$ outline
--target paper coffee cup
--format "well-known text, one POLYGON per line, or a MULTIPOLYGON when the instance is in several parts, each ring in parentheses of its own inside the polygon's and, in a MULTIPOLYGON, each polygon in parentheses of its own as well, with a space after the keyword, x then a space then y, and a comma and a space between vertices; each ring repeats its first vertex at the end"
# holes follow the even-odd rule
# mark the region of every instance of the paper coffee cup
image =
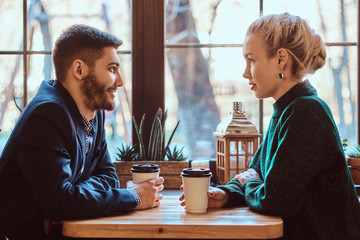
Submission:
POLYGON ((154 178, 159 177, 160 170, 158 165, 154 164, 134 164, 131 170, 133 183, 137 184, 154 178))
POLYGON ((185 168, 181 174, 182 178, 186 212, 193 213, 203 213, 207 211, 208 205, 208 197, 207 193, 210 185, 210 179, 212 175, 209 168, 185 168))

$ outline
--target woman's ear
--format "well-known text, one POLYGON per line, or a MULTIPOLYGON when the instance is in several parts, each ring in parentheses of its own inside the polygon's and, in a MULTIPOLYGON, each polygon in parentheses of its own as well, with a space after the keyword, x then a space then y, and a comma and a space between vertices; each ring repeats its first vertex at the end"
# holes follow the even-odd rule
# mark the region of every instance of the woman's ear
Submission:
POLYGON ((289 54, 287 50, 283 48, 279 48, 281 49, 278 49, 276 55, 278 59, 279 68, 282 70, 283 70, 289 59, 289 54))
POLYGON ((72 72, 75 78, 79 80, 81 80, 88 75, 89 69, 87 65, 82 60, 78 59, 77 59, 73 61, 72 66, 72 72))

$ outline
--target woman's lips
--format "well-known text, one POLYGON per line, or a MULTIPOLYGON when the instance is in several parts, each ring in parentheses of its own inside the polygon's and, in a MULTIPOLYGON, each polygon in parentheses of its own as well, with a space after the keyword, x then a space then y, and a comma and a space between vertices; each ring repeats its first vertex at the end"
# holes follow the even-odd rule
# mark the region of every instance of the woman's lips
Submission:
POLYGON ((251 86, 251 90, 255 90, 254 89, 256 85, 257 84, 251 83, 248 84, 251 86))

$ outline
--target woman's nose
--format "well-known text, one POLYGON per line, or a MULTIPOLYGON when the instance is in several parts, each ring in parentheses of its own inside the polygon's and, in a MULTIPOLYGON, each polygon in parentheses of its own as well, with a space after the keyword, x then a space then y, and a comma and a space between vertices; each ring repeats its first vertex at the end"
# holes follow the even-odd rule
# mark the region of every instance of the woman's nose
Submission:
POLYGON ((250 77, 250 71, 249 71, 247 66, 244 70, 244 72, 242 76, 247 79, 251 78, 250 77))

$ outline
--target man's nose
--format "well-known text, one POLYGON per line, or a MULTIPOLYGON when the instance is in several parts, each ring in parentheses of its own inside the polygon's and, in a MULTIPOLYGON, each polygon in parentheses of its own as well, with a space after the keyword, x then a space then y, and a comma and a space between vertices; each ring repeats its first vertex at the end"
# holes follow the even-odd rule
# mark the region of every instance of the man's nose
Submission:
POLYGON ((118 72, 116 82, 116 86, 119 87, 123 86, 124 83, 123 80, 122 76, 119 70, 118 72))

